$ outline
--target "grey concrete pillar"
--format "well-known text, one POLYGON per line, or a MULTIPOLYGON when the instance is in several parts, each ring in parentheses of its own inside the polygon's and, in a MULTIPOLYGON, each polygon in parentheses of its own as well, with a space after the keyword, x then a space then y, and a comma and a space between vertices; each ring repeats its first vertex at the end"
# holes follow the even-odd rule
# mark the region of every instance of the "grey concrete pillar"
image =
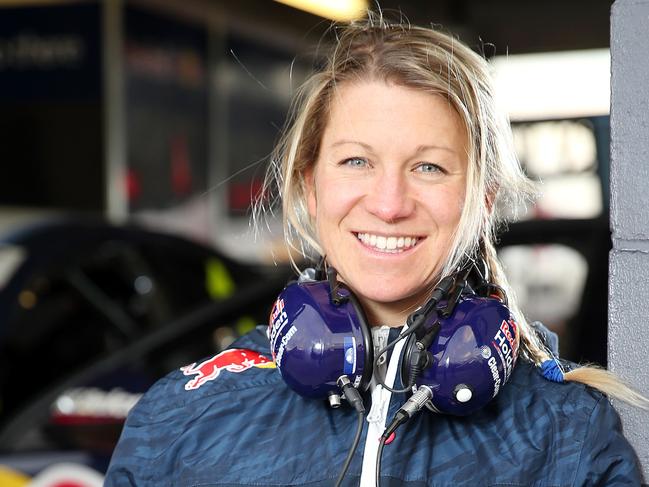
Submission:
MULTIPOLYGON (((649 0, 617 0, 612 7, 611 24, 611 223, 613 247, 610 256, 608 362, 611 370, 645 396, 649 396, 649 0)), ((621 415, 626 435, 636 449, 644 470, 645 482, 649 481, 649 413, 616 402, 616 406, 621 415)))

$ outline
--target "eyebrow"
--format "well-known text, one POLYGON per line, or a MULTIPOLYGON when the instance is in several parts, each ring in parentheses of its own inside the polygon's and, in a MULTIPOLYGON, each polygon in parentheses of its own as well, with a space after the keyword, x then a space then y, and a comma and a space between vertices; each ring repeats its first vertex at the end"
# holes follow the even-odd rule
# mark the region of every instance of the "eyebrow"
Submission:
POLYGON ((371 151, 373 150, 371 146, 368 144, 359 141, 344 139, 335 142, 331 144, 331 147, 337 147, 342 145, 351 144, 359 145, 368 150, 371 151))
MULTIPOLYGON (((418 154, 425 151, 430 150, 440 150, 447 151, 452 153, 456 153, 456 151, 448 147, 431 144, 423 144, 416 147, 414 154, 418 154)), ((370 145, 360 141, 346 139, 342 139, 330 144, 332 148, 347 144, 353 144, 358 145, 371 152, 373 152, 373 149, 370 145)))

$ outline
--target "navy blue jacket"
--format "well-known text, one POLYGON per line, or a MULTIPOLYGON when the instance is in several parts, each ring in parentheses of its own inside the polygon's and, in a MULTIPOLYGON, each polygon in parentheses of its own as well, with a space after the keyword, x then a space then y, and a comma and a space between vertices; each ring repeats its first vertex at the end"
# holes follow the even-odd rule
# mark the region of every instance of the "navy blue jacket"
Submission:
MULTIPOLYGON (((256 352, 270 357, 268 341, 261 327, 239 340, 233 347, 248 350, 249 363, 241 367, 241 361, 198 382, 190 369, 175 371, 155 384, 130 413, 107 474, 106 486, 331 486, 337 477, 355 433, 356 413, 348 406, 333 410, 325 402, 302 398, 286 387, 278 371, 254 358, 256 352)), ((642 480, 636 455, 622 434, 619 417, 605 396, 579 383, 558 384, 545 380, 534 366, 520 359, 508 383, 487 407, 469 417, 457 418, 424 411, 399 429, 395 440, 384 448, 381 486, 489 487, 500 486, 564 487, 573 486, 639 486, 642 480)), ((343 485, 359 485, 362 460, 362 443, 352 462, 343 485)), ((406 398, 403 394, 393 394, 387 418, 391 418, 406 398)))

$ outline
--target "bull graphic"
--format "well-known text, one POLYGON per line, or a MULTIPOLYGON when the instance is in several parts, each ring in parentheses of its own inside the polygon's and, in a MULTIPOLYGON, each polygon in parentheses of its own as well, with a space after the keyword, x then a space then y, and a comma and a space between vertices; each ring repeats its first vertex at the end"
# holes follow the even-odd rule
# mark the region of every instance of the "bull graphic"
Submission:
POLYGON ((257 352, 246 349, 230 349, 222 352, 198 364, 194 363, 180 368, 185 376, 195 376, 184 385, 185 390, 192 390, 197 389, 207 382, 214 380, 219 376, 222 370, 235 373, 240 373, 253 367, 264 368, 275 368, 275 363, 257 352))

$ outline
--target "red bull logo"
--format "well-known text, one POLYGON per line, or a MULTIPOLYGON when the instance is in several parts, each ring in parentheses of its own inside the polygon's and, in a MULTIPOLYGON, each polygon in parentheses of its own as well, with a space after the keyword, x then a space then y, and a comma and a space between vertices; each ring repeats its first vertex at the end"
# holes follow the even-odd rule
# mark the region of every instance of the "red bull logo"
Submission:
POLYGON ((207 382, 214 380, 219 376, 223 369, 229 372, 240 373, 253 367, 264 368, 276 368, 275 363, 257 352, 246 349, 230 349, 222 352, 211 358, 204 361, 199 364, 195 363, 185 366, 180 369, 184 375, 189 376, 194 375, 195 377, 188 381, 185 385, 185 390, 192 390, 197 389, 207 382))
POLYGON ((284 309, 284 301, 282 298, 278 298, 275 303, 271 312, 270 319, 270 323, 274 322, 282 312, 284 309))

